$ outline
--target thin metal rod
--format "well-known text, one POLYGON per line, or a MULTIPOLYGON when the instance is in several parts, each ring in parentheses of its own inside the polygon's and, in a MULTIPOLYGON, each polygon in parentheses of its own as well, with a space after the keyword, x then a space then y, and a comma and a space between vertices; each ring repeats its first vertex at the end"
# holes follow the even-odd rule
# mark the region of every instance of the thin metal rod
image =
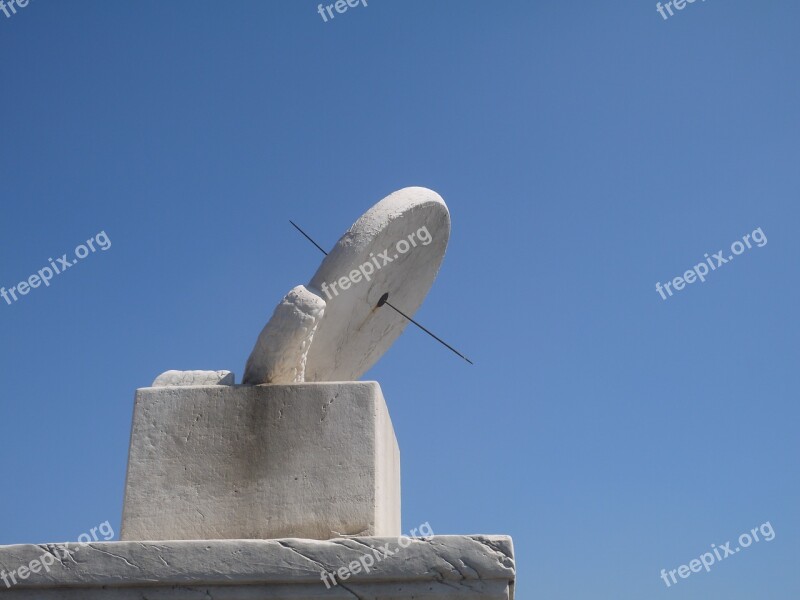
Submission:
POLYGON ((475 365, 472 361, 426 328, 404 313, 387 301, 385 301, 385 304, 393 309, 408 320, 449 349, 472 365, 475 365))
POLYGON ((309 236, 298 226, 293 222, 290 220, 291 225, 293 226, 304 236, 322 252, 327 256, 329 254, 320 246, 309 236))
MULTIPOLYGON (((471 360, 440 338, 416 321, 401 311, 386 300, 383 301, 383 302, 409 321, 460 357, 471 365, 475 365, 471 360)), ((297 225, 290 220, 291 225, 296 228, 299 232, 322 252, 327 256, 329 254, 297 225)))

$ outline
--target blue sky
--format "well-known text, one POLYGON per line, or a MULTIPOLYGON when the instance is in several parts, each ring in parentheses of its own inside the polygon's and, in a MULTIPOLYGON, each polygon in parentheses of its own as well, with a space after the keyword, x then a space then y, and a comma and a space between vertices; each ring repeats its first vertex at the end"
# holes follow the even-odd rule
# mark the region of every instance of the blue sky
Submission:
POLYGON ((800 169, 799 5, 788 0, 695 2, 665 21, 651 2, 371 1, 325 22, 306 0, 222 3, 199 0, 108 2, 33 0, 9 19, 0 15, 0 285, 8 289, 103 230, 113 244, 9 305, 0 299, 0 465, 0 544, 70 540, 106 520, 119 527, 134 392, 166 369, 231 369, 240 377, 258 333, 285 292, 310 278, 322 256, 289 225, 291 218, 328 248, 364 210, 396 189, 419 184, 440 192, 451 210, 453 235, 440 273, 417 318, 476 362, 473 367, 410 327, 365 378, 381 382, 401 448, 404 531, 428 521, 437 534, 505 533, 515 538, 519 598, 782 599, 800 596, 800 485, 798 477, 798 236, 800 169), (769 521, 776 535, 668 588, 658 575, 769 521), (760 227, 768 240, 663 301, 655 289, 760 227))

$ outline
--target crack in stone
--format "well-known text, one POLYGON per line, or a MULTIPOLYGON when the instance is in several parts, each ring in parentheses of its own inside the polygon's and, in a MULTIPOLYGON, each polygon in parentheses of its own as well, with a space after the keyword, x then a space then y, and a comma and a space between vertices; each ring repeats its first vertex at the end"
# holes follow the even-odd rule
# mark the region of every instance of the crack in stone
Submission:
POLYGON ((50 554, 56 558, 61 566, 68 569, 68 566, 65 562, 66 557, 70 559, 73 564, 78 564, 72 555, 77 550, 70 550, 68 546, 69 543, 62 544, 40 544, 36 546, 43 550, 47 553, 50 554), (59 555, 59 548, 63 549, 63 555, 59 555))
POLYGON ((366 600, 360 596, 348 587, 343 584, 344 583, 338 582, 338 585, 354 596, 357 600, 366 600))
POLYGON ((139 566, 132 563, 125 558, 121 556, 102 550, 93 546, 87 546, 96 551, 113 557, 123 561, 128 565, 137 569, 138 570, 142 570, 139 566))
MULTIPOLYGON (((64 562, 63 557, 59 555, 59 553, 55 550, 56 546, 52 546, 45 544, 40 544, 36 546, 41 549, 46 553, 52 555, 59 563, 62 567, 67 568, 67 566, 64 562)), ((66 554, 69 555, 69 553, 66 554)))
MULTIPOLYGON (((364 543, 357 539, 346 538, 347 540, 357 544, 366 548, 371 552, 369 553, 374 553, 374 548, 364 543)), ((334 543, 339 543, 339 544, 349 548, 350 549, 354 549, 336 540, 329 540, 334 543)))
POLYGON ((513 558, 491 543, 491 541, 475 536, 466 536, 474 541, 488 548, 497 556, 499 556, 499 562, 502 563, 504 567, 511 569, 514 573, 516 572, 515 565, 513 558))
MULTIPOLYGON (((448 547, 444 544, 437 544, 433 538, 429 540, 422 540, 428 543, 436 549, 436 556, 443 561, 452 567, 453 570, 460 575, 462 581, 468 579, 464 572, 455 564, 447 559, 444 554, 446 553, 448 547), (441 552, 439 548, 445 549, 441 552)), ((457 557, 461 564, 475 572, 478 579, 482 579, 482 578, 479 572, 464 562, 461 557, 457 557)))
POLYGON ((460 583, 458 584, 453 583, 442 579, 443 580, 439 580, 439 583, 451 588, 459 591, 463 591, 463 588, 460 583))
POLYGON ((463 557, 459 557, 459 562, 465 567, 469 569, 474 572, 476 576, 479 580, 483 578, 480 572, 475 568, 464 560, 463 557))
POLYGON ((324 572, 329 572, 328 567, 309 557, 304 555, 303 553, 297 550, 286 543, 280 540, 275 540, 277 544, 283 547, 300 556, 306 560, 312 563, 318 567, 324 572))
POLYGON ((199 414, 196 418, 190 427, 190 429, 185 439, 185 442, 188 442, 192 433, 193 430, 198 422, 201 418, 203 414, 199 414))
POLYGON ((438 558, 439 558, 446 563, 451 566, 454 571, 460 576, 462 580, 466 579, 466 577, 462 571, 454 564, 443 556, 439 554, 438 558))
POLYGON ((350 546, 345 543, 347 541, 356 541, 349 538, 345 538, 340 540, 338 539, 333 539, 329 540, 330 543, 341 546, 349 550, 359 550, 358 548, 354 548, 350 546))

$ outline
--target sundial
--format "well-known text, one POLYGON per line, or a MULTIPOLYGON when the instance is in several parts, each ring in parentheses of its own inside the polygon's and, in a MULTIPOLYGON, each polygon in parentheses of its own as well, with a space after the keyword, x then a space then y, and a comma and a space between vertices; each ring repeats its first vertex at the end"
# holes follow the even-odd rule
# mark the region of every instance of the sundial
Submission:
MULTIPOLYGON (((402 332, 426 296, 438 272, 445 254, 450 234, 450 215, 444 200, 434 191, 421 187, 410 187, 396 191, 373 206, 356 221, 338 241, 307 284, 296 286, 283 298, 259 336, 246 368, 243 383, 248 384, 338 381, 355 381, 375 364, 402 332)), ((463 355, 445 343, 452 350, 467 360, 463 355)), ((308 237, 320 250, 325 251, 308 237)))
POLYGON ((328 253, 301 230, 326 256, 308 284, 296 286, 281 300, 258 338, 241 386, 230 371, 165 371, 148 386, 136 390, 119 541, 82 544, 79 562, 52 559, 55 545, 0 546, 0 577, 16 569, 23 594, 56 600, 69 588, 75 597, 139 597, 145 588, 162 597, 181 600, 197 594, 242 598, 320 598, 337 586, 331 597, 409 600, 424 598, 513 600, 514 570, 512 542, 507 536, 434 536, 434 529, 428 521, 404 535, 401 528, 401 456, 388 405, 378 381, 357 381, 381 357, 411 321, 467 361, 465 357, 413 319, 442 265, 450 233, 450 215, 442 197, 427 188, 413 187, 394 192, 363 213, 328 253), (442 571, 441 564, 469 566, 442 571), (37 575, 33 564, 47 569, 37 575))
POLYGON ((450 234, 450 215, 444 200, 432 190, 411 186, 390 194, 361 215, 328 252, 296 226, 326 257, 308 282, 294 287, 280 301, 256 341, 240 386, 230 371, 167 371, 136 394, 121 535, 124 540, 153 539, 153 535, 175 540, 303 538, 323 540, 343 536, 397 536, 400 531, 400 450, 379 382, 357 380, 376 363, 411 321, 464 359, 461 354, 412 318, 430 289, 442 264, 450 234))

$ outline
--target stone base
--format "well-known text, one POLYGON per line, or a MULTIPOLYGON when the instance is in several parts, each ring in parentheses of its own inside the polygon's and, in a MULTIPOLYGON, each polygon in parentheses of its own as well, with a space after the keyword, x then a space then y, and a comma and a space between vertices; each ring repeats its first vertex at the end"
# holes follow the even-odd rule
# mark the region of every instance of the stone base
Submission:
POLYGON ((289 537, 320 539, 357 535, 396 536, 400 535, 400 452, 380 386, 375 382, 331 382, 281 385, 237 386, 156 387, 139 389, 136 394, 121 532, 121 540, 267 539, 289 537))
POLYGON ((435 536, 431 538, 351 538, 326 541, 292 539, 276 540, 224 540, 28 545, 0 546, 0 573, 15 573, 17 584, 8 589, 0 579, 0 593, 13 600, 167 600, 266 600, 358 599, 363 600, 513 600, 515 573, 512 541, 508 536, 435 536), (23 571, 25 579, 19 578, 20 566, 48 563, 46 571, 39 565, 36 573, 23 571), (325 584, 320 574, 337 572, 335 584, 328 575, 325 584), (368 573, 363 569, 371 562, 368 573))

